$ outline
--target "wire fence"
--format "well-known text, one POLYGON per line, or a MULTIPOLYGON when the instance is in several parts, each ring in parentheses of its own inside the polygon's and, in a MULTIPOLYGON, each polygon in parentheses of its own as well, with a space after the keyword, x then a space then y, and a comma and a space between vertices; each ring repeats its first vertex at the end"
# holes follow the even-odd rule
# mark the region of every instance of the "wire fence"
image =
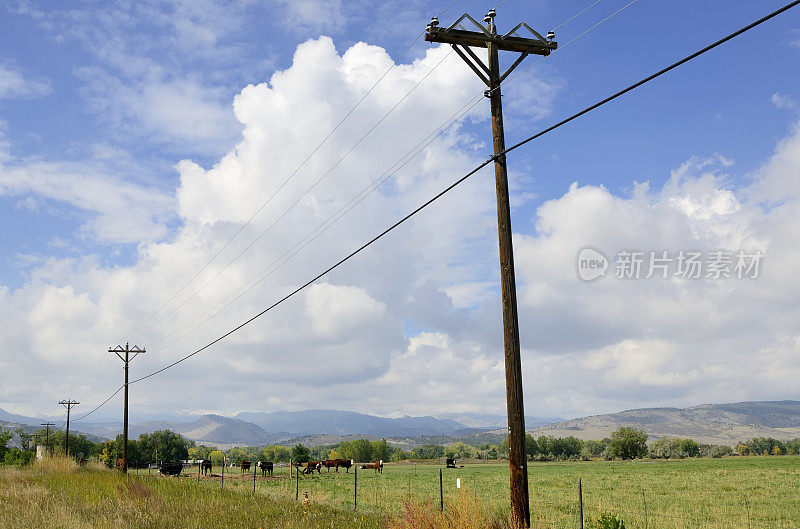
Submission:
MULTIPOLYGON (((788 474, 782 488, 773 483, 754 483, 750 490, 735 486, 726 487, 715 483, 704 487, 702 478, 692 486, 684 485, 670 477, 645 487, 627 486, 587 474, 580 487, 577 479, 535 479, 536 468, 531 472, 530 504, 532 527, 575 528, 592 528, 601 514, 612 514, 622 519, 627 529, 751 529, 762 528, 797 529, 800 525, 800 502, 796 494, 800 484, 800 467, 788 474)), ((456 507, 458 495, 467 494, 480 500, 482 508, 500 518, 508 517, 508 476, 495 465, 476 464, 454 469, 443 469, 435 464, 385 464, 382 473, 360 468, 333 470, 305 474, 285 465, 275 465, 272 475, 265 475, 255 464, 249 469, 215 466, 205 476, 197 465, 184 468, 179 479, 189 485, 286 500, 305 501, 328 505, 340 509, 354 509, 389 515, 398 514, 409 504, 422 504, 438 510, 441 498, 445 513, 456 507)), ((128 473, 153 476, 158 473, 156 465, 133 463, 128 473)))

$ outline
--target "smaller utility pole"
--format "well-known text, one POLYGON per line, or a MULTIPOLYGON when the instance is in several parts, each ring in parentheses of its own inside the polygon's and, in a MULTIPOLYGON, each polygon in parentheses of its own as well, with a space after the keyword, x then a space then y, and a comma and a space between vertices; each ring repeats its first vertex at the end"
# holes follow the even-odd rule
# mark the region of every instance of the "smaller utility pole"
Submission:
POLYGON ((65 441, 65 455, 69 457, 69 435, 70 415, 71 407, 79 404, 79 402, 67 399, 59 402, 59 403, 67 408, 66 434, 65 441))
POLYGON ((54 426, 54 423, 46 422, 44 422, 40 425, 46 427, 46 433, 45 450, 48 454, 49 452, 49 430, 51 426, 54 426))
POLYGON ((127 474, 127 454, 128 432, 128 381, 129 361, 133 359, 138 354, 147 352, 146 350, 135 345, 130 349, 127 341, 124 349, 120 344, 115 348, 109 348, 107 352, 114 352, 124 363, 124 406, 123 435, 122 472, 127 474), (134 357, 129 357, 132 352, 134 357), (120 353, 124 353, 124 358, 120 353))

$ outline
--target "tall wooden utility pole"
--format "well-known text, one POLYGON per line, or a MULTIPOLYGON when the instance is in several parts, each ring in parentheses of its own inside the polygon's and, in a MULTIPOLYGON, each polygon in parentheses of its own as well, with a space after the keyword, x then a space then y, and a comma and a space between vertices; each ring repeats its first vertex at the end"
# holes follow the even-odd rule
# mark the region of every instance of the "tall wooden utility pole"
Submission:
POLYGON ((490 100, 494 153, 502 299, 509 440, 510 489, 512 516, 516 524, 530 528, 530 517, 525 440, 523 393, 513 251, 511 223, 500 85, 528 54, 548 56, 557 46, 553 32, 548 33, 547 40, 523 22, 504 35, 498 35, 494 22, 495 10, 490 10, 484 19, 485 27, 468 14, 463 15, 448 28, 440 28, 438 18, 434 17, 428 26, 425 36, 425 41, 451 44, 452 48, 470 67, 489 88, 483 93, 490 100), (515 61, 504 73, 500 74, 499 51, 515 52, 519 54, 515 61), (488 53, 488 66, 472 51, 471 47, 487 48, 488 53), (466 31, 461 22, 473 24, 480 31, 466 31), (534 38, 521 38, 517 32, 523 29, 528 31, 534 38))
POLYGON ((46 427, 46 431, 45 452, 49 454, 49 430, 51 426, 54 426, 54 423, 48 422, 44 422, 40 425, 46 427))
POLYGON ((127 474, 127 455, 128 433, 128 383, 129 361, 133 359, 138 354, 147 352, 146 350, 135 345, 130 349, 127 341, 124 349, 120 344, 115 348, 109 348, 107 352, 114 352, 124 363, 124 408, 123 433, 122 472, 127 474), (133 357, 128 356, 132 353, 133 357), (121 353, 124 353, 124 358, 121 353))
POLYGON ((67 409, 66 433, 65 436, 65 454, 68 458, 69 454, 69 437, 70 415, 71 407, 79 404, 79 402, 67 399, 59 402, 59 404, 64 405, 67 409))

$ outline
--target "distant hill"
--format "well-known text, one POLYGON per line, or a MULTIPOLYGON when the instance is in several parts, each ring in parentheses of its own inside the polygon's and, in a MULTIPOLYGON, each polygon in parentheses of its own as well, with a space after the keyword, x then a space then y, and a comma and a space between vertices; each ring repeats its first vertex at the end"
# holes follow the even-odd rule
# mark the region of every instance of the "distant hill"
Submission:
MULTIPOLYGON (((507 416, 498 414, 490 414, 448 413, 435 416, 440 419, 447 419, 455 421, 469 428, 484 429, 493 429, 506 428, 507 424, 507 416)), ((565 420, 561 418, 550 418, 526 416, 525 423, 527 428, 531 428, 550 424, 565 420)))
POLYGON ((321 434, 338 435, 360 434, 366 436, 388 437, 430 435, 440 434, 445 435, 469 429, 465 425, 450 419, 440 419, 431 416, 390 418, 380 417, 353 412, 330 410, 308 410, 295 412, 244 412, 234 416, 238 419, 251 422, 270 432, 286 432, 291 437, 298 437, 321 434))
POLYGON ((573 436, 585 439, 600 439, 608 436, 619 427, 630 426, 643 430, 653 439, 664 437, 689 437, 702 443, 733 445, 737 442, 757 437, 771 437, 784 440, 800 437, 800 401, 767 401, 763 402, 744 402, 724 404, 707 404, 686 408, 647 408, 627 410, 616 413, 591 416, 556 423, 528 430, 534 435, 550 435, 558 437, 573 436))
MULTIPOLYGON (((158 430, 169 429, 199 443, 228 448, 237 445, 263 445, 276 443, 331 444, 352 438, 385 439, 398 446, 411 447, 426 443, 445 444, 460 441, 471 444, 497 443, 506 435, 504 415, 445 414, 438 416, 387 418, 353 412, 330 410, 306 410, 294 412, 244 412, 232 417, 213 415, 189 417, 187 421, 174 420, 138 422, 130 425, 130 438, 158 430)), ((644 408, 542 424, 546 419, 526 416, 528 431, 534 435, 573 436, 585 439, 601 439, 622 426, 632 426, 646 431, 652 440, 662 437, 690 437, 700 442, 731 445, 755 437, 773 437, 779 439, 792 439, 800 436, 800 401, 775 401, 771 402, 744 402, 724 404, 707 404, 686 408, 644 408)), ((71 428, 82 433, 105 439, 116 437, 123 430, 120 422, 87 423, 82 421, 71 428)), ((37 429, 42 419, 11 414, 0 409, 0 427, 37 429)))

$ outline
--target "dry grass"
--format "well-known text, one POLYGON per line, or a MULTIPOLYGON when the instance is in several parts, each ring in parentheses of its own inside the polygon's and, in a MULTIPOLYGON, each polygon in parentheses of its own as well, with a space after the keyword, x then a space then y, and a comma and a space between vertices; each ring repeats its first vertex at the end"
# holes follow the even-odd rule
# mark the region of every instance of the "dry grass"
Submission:
POLYGON ((36 470, 45 472, 68 473, 76 471, 80 468, 79 467, 72 458, 68 458, 62 455, 55 455, 38 460, 34 460, 33 467, 36 470))
MULTIPOLYGON (((385 526, 384 518, 374 514, 338 510, 314 501, 305 506, 285 498, 276 498, 260 493, 254 496, 251 489, 233 486, 224 490, 193 481, 155 475, 149 476, 123 475, 115 471, 80 467, 68 460, 56 459, 21 468, 0 466, 0 525, 1 529, 43 528, 75 529, 94 528, 195 529, 221 526, 227 529, 260 528, 324 528, 337 529, 352 528, 377 529, 385 526)), ((314 500, 325 501, 323 493, 314 500)))
POLYGON ((402 513, 390 519, 388 525, 389 529, 509 529, 513 526, 507 521, 498 519, 495 514, 485 509, 480 499, 467 492, 459 492, 454 500, 448 503, 446 511, 442 512, 429 501, 423 503, 413 502, 406 502, 402 513))

